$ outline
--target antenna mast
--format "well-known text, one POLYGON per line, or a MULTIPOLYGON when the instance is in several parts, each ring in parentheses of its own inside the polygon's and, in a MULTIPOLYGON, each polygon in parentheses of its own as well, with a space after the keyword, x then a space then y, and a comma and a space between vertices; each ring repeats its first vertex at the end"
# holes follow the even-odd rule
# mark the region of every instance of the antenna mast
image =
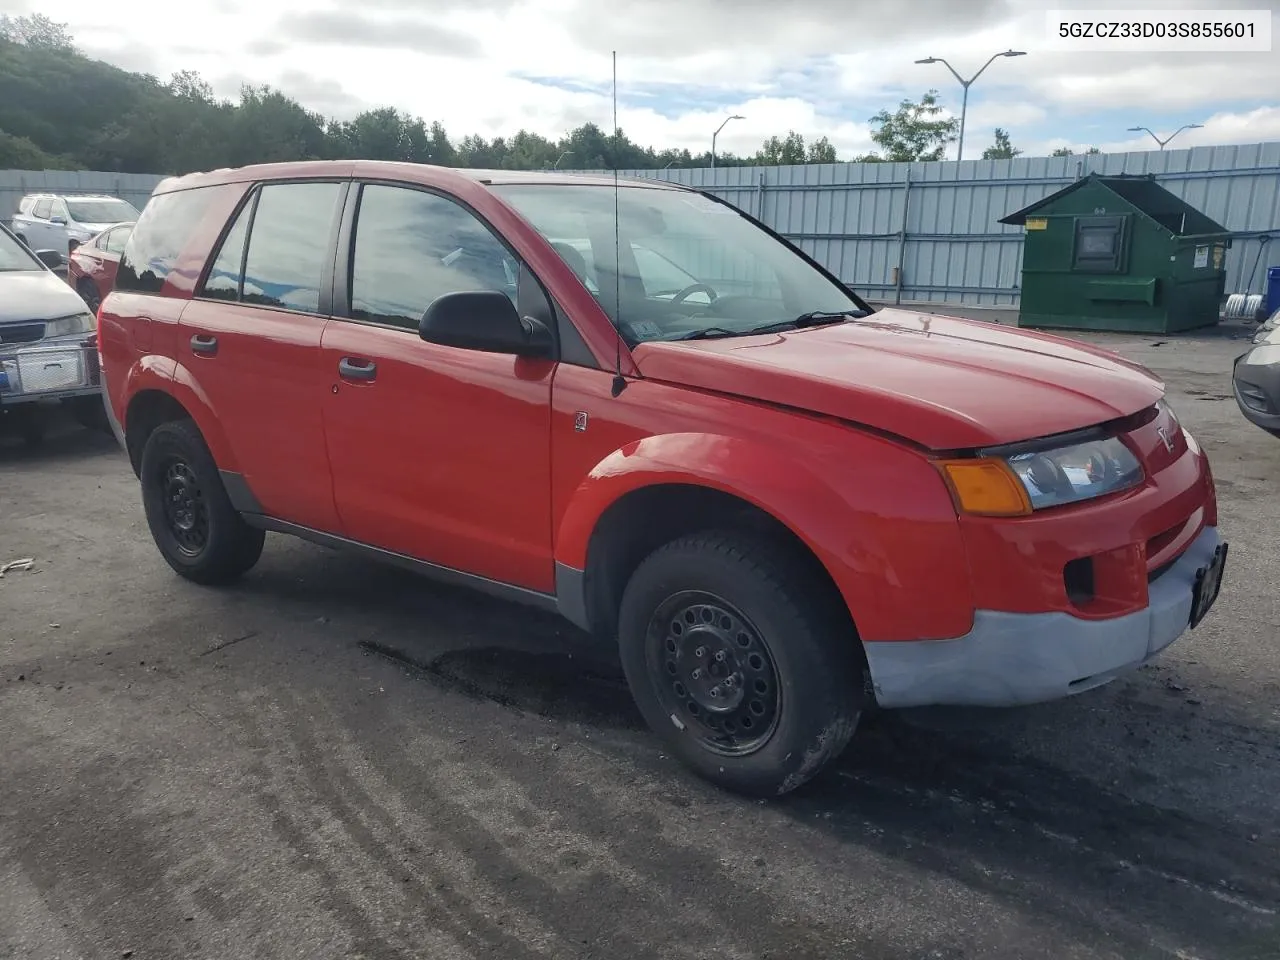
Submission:
POLYGON ((614 184, 615 252, 615 292, 614 315, 615 334, 618 338, 615 343, 615 375, 611 390, 612 396, 616 398, 626 388, 627 382, 621 372, 621 295, 620 266, 619 185, 618 160, 619 148, 617 104, 617 54, 615 49, 612 53, 612 98, 614 151, 612 161, 614 184))

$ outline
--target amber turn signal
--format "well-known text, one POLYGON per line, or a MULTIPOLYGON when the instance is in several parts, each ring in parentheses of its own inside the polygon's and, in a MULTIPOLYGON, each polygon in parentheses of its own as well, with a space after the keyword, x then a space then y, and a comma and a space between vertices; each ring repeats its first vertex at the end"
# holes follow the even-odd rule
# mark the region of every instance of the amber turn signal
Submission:
POLYGON ((940 461, 936 463, 950 487, 958 508, 965 513, 989 516, 1020 516, 1032 513, 1032 505, 1023 484, 1004 460, 988 458, 940 461))

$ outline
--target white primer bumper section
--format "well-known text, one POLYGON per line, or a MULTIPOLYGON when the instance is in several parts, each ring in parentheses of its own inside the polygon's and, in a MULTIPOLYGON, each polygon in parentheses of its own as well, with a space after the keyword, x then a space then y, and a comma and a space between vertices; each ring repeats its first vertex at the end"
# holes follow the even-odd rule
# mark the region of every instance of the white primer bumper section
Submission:
POLYGON ((985 610, 976 611, 973 629, 964 636, 948 640, 864 643, 878 703, 885 708, 936 705, 1013 706, 1053 700, 1094 688, 1138 668, 1181 636, 1188 629, 1195 572, 1210 561, 1221 540, 1216 527, 1206 527, 1172 566, 1150 586, 1148 608, 1108 620, 1086 620, 1061 612, 1024 614, 985 610))

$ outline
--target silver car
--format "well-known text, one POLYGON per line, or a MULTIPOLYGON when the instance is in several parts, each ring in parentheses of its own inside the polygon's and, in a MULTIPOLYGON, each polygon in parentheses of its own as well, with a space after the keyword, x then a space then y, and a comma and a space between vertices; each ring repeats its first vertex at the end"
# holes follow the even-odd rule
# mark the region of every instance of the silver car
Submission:
POLYGON ((54 249, 66 255, 79 244, 87 241, 114 223, 136 220, 139 214, 134 206, 123 199, 102 195, 85 196, 48 194, 30 194, 21 199, 17 213, 12 218, 11 227, 15 235, 33 250, 54 249))
POLYGON ((1250 349, 1236 359, 1233 372, 1233 386, 1236 401, 1241 412, 1250 422, 1280 438, 1280 310, 1276 310, 1271 317, 1262 324, 1254 336, 1250 349))
POLYGON ((69 406, 76 419, 87 426, 105 428, 107 422, 102 402, 96 346, 96 320, 79 295, 53 271, 66 265, 62 251, 46 249, 33 252, 0 223, 0 421, 15 422, 28 443, 37 443, 43 438, 48 407, 59 404, 69 406))

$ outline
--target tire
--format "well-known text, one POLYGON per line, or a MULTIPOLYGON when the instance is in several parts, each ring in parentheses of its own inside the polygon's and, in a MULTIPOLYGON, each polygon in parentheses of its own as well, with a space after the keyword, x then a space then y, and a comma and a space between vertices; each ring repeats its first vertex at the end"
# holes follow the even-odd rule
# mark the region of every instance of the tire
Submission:
POLYGON ((199 584, 218 585, 231 583, 257 564, 265 541, 264 531, 248 526, 231 505, 212 456, 195 424, 188 419, 163 423, 151 433, 144 446, 140 469, 143 505, 152 536, 166 562, 180 575, 199 584))
POLYGON ((82 278, 77 282, 76 289, 88 308, 96 314, 101 304, 101 297, 95 284, 87 278, 82 278))
POLYGON ((112 432, 104 405, 103 399, 99 396, 74 397, 69 401, 71 413, 76 422, 88 429, 109 434, 112 432))
POLYGON ((736 532, 713 532, 684 537, 661 547, 641 563, 625 588, 620 610, 619 639, 622 664, 639 711, 676 757, 703 777, 729 790, 753 796, 779 796, 805 784, 846 747, 861 714, 865 657, 846 612, 816 583, 810 570, 785 544, 736 532))
POLYGON ((47 434, 47 422, 43 411, 38 403, 28 403, 19 406, 13 413, 17 421, 18 431, 26 446, 30 448, 37 448, 43 445, 47 434))

